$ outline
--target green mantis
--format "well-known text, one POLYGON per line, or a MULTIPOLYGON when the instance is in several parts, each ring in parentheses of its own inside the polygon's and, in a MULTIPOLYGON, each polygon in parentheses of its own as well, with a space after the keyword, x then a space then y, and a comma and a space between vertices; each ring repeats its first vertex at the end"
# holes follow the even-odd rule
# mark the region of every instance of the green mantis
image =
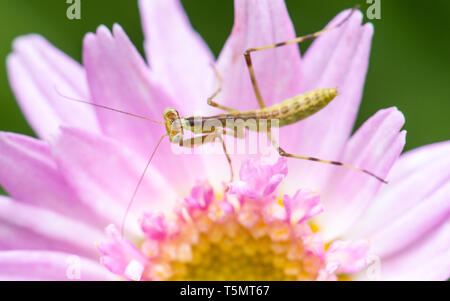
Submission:
POLYGON ((66 97, 71 100, 89 104, 105 109, 118 112, 157 123, 165 125, 167 131, 159 140, 139 180, 131 197, 125 216, 128 212, 154 156, 163 139, 168 136, 171 143, 191 148, 220 140, 230 168, 231 181, 234 179, 232 161, 226 147, 223 136, 228 135, 243 140, 246 136, 243 127, 236 127, 236 120, 247 121, 252 120, 256 122, 256 127, 246 127, 247 130, 261 132, 261 127, 257 125, 264 120, 268 126, 264 129, 271 144, 278 152, 280 156, 340 166, 353 169, 375 178, 380 182, 387 183, 384 179, 365 169, 344 163, 288 153, 281 147, 273 136, 271 129, 275 127, 280 127, 298 122, 314 114, 329 104, 339 92, 336 87, 316 89, 270 106, 266 106, 260 91, 252 64, 251 53, 261 51, 313 39, 326 32, 339 27, 349 19, 356 8, 354 8, 342 21, 335 25, 314 33, 287 41, 255 48, 250 48, 243 53, 255 95, 260 109, 241 112, 236 109, 227 107, 214 101, 215 97, 219 94, 222 88, 220 74, 214 69, 220 84, 218 88, 207 100, 208 105, 225 111, 225 113, 212 116, 199 116, 181 117, 175 108, 167 108, 163 114, 164 121, 158 121, 145 117, 96 104, 66 97), (192 138, 185 138, 185 130, 197 135, 192 138))

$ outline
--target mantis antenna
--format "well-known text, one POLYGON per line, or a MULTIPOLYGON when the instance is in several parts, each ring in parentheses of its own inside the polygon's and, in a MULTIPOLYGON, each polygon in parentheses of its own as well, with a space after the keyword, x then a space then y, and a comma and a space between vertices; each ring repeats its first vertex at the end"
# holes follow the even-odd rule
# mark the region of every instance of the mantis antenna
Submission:
MULTIPOLYGON (((128 203, 125 213, 122 219, 121 226, 121 236, 124 237, 124 230, 127 217, 142 182, 154 156, 162 141, 168 134, 166 133, 160 138, 149 159, 144 169, 134 190, 131 198, 128 203)), ((117 109, 94 103, 71 97, 66 96, 59 92, 55 86, 55 90, 58 95, 68 100, 76 102, 95 106, 104 109, 109 110, 131 116, 147 120, 155 123, 164 124, 164 122, 158 121, 139 115, 127 112, 117 109)))
POLYGON ((156 123, 162 124, 164 125, 165 123, 161 121, 157 121, 143 116, 131 113, 117 109, 102 105, 83 100, 71 97, 64 95, 58 91, 56 87, 54 87, 57 94, 62 97, 68 100, 93 106, 112 111, 124 114, 142 119, 156 123))
POLYGON ((124 234, 124 230, 127 217, 138 191, 141 184, 149 167, 152 160, 156 152, 162 141, 169 134, 164 134, 159 140, 150 157, 145 167, 137 184, 134 191, 132 196, 127 206, 126 211, 123 217, 121 224, 121 235, 123 238, 124 234))

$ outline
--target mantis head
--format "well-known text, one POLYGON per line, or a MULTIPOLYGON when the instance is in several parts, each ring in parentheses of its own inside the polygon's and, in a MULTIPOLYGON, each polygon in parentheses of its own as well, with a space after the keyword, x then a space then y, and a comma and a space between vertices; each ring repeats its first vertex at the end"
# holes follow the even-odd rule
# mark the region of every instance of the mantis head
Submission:
POLYGON ((170 141, 173 143, 179 143, 183 138, 184 133, 183 132, 182 121, 177 110, 169 107, 164 110, 163 115, 165 122, 166 129, 169 136, 170 141))

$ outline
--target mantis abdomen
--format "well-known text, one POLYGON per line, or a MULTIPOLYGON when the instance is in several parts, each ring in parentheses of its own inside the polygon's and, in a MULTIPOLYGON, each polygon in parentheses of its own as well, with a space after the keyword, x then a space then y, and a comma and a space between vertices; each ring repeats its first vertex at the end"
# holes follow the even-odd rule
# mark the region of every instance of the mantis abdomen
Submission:
MULTIPOLYGON (((203 117, 198 117, 203 123, 213 120, 219 121, 224 129, 229 126, 234 127, 236 123, 230 123, 230 121, 236 121, 240 120, 245 121, 255 121, 258 125, 260 120, 278 120, 279 127, 295 123, 312 115, 325 107, 328 103, 332 101, 337 94, 336 88, 323 88, 310 91, 304 94, 299 95, 268 107, 257 110, 241 111, 232 112, 213 116, 203 117)), ((185 118, 192 126, 196 117, 185 118)), ((254 129, 259 131, 259 127, 249 127, 250 130, 254 129)))

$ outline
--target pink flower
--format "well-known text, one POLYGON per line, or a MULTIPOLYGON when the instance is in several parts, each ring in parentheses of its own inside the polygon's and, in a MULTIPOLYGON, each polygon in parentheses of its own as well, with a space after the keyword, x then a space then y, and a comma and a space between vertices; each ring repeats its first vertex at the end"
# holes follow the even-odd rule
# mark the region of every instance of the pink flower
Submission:
MULTIPOLYGON (((266 103, 270 105, 315 88, 338 87, 340 95, 323 110, 308 119, 280 130, 280 144, 286 151, 344 162, 365 168, 388 180, 387 186, 366 175, 345 168, 291 159, 281 159, 272 164, 247 161, 241 166, 240 179, 223 187, 230 176, 225 156, 182 154, 175 155, 167 140, 163 142, 140 188, 127 220, 126 239, 118 231, 128 201, 151 151, 165 130, 155 124, 98 108, 65 101, 54 88, 66 95, 156 119, 166 107, 176 107, 182 116, 196 113, 204 115, 218 113, 205 102, 217 85, 211 66, 214 57, 199 36, 191 28, 178 0, 140 0, 146 43, 147 65, 119 25, 114 25, 112 33, 104 26, 84 38, 83 67, 56 49, 40 36, 33 35, 17 38, 7 62, 10 82, 20 106, 39 139, 8 133, 0 133, 0 183, 10 195, 0 197, 0 280, 128 279, 133 280, 200 279, 301 279, 334 280, 339 279, 446 280, 450 273, 449 173, 450 143, 441 142, 400 155, 405 142, 404 117, 396 108, 380 110, 351 135, 365 81, 373 32, 372 24, 361 25, 362 13, 356 13, 341 27, 319 37, 301 58, 296 45, 254 53, 253 64, 266 103)), ((287 40, 295 36, 284 2, 271 0, 236 1, 235 6, 235 25, 215 65, 224 78, 223 92, 216 101, 237 109, 255 109, 257 104, 242 55, 245 49, 287 40)), ((335 24, 349 13, 344 10, 329 23, 335 24)))
POLYGON ((229 192, 233 194, 238 194, 252 199, 256 199, 260 200, 274 192, 274 191, 287 174, 287 167, 286 160, 280 159, 274 165, 266 164, 258 164, 250 160, 243 163, 240 170, 240 181, 229 184, 229 192))
POLYGON ((294 224, 303 222, 308 219, 314 216, 323 212, 323 208, 320 202, 320 198, 318 194, 306 191, 298 190, 292 198, 287 195, 284 196, 283 204, 284 204, 286 210, 287 220, 294 224))

